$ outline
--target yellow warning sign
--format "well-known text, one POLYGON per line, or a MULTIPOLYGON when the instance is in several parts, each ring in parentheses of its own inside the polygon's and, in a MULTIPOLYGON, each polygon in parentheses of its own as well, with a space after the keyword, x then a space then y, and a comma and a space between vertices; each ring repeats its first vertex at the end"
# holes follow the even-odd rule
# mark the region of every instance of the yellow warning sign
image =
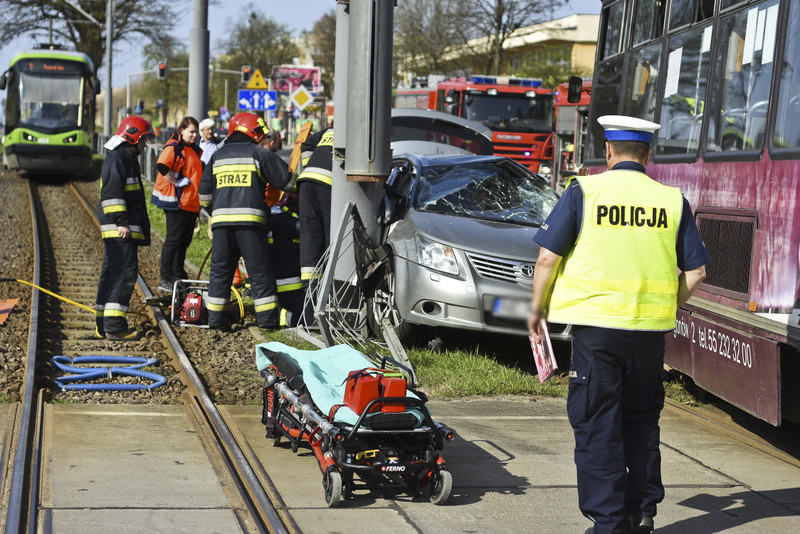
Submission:
POLYGON ((268 85, 264 77, 258 68, 256 68, 246 85, 246 89, 268 89, 268 85))

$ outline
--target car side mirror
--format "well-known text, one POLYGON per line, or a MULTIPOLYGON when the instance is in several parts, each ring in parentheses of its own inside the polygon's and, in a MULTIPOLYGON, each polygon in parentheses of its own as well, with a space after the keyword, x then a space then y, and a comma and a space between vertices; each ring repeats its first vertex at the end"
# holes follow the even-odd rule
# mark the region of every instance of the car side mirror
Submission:
POLYGON ((397 211, 397 203, 392 197, 387 195, 383 198, 381 207, 378 212, 377 223, 382 226, 386 226, 394 222, 397 211))
POLYGON ((580 103, 581 97, 583 82, 582 78, 577 76, 571 76, 569 79, 568 92, 567 99, 568 103, 580 103))
POLYGON ((5 90, 7 85, 7 73, 3 73, 2 77, 0 77, 0 90, 5 90))

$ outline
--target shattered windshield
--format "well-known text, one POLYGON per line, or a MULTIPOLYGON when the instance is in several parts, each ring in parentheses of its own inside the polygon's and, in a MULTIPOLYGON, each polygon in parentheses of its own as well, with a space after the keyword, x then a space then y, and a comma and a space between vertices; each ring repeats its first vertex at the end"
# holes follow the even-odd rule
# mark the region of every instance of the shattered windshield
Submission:
POLYGON ((552 95, 546 94, 538 94, 529 97, 522 94, 499 94, 494 96, 483 94, 464 94, 464 118, 478 122, 496 131, 533 132, 551 132, 553 127, 553 104, 552 95))
POLYGON ((423 169, 417 185, 414 206, 417 210, 492 221, 507 222, 531 226, 541 226, 556 204, 558 197, 544 179, 507 160, 500 160, 495 162, 465 163, 460 165, 436 166, 423 169))

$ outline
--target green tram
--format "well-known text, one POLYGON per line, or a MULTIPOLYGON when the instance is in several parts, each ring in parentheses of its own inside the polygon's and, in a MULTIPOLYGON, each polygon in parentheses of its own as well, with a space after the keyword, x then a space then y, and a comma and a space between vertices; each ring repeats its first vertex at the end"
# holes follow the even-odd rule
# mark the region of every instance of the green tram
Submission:
POLYGON ((8 69, 0 79, 0 90, 7 89, 5 108, 5 122, 3 142, 4 164, 11 170, 31 174, 55 173, 59 175, 84 176, 89 171, 91 164, 95 109, 93 85, 94 71, 92 61, 83 53, 48 49, 20 52, 14 56, 8 69))

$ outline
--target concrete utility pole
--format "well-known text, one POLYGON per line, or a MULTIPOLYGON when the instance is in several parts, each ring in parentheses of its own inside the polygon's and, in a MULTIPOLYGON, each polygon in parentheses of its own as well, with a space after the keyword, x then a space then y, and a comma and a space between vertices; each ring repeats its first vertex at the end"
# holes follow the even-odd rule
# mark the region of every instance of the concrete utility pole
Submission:
MULTIPOLYGON (((382 182, 389 174, 391 162, 390 138, 391 118, 391 69, 394 1, 388 0, 337 0, 336 50, 334 104, 336 108, 331 222, 337 221, 348 201, 354 201, 369 235, 377 243, 379 238, 376 216, 383 194, 382 182)), ((338 259, 335 276, 337 280, 344 280, 353 267, 354 259, 338 259)), ((331 233, 336 231, 332 224, 331 233)))
POLYGON ((106 25, 106 77, 104 107, 104 135, 108 136, 112 135, 112 60, 113 38, 113 27, 112 23, 113 17, 113 0, 107 0, 106 25))
POLYGON ((190 36, 189 78, 188 107, 189 115, 200 121, 207 117, 209 94, 209 42, 208 19, 208 0, 194 0, 194 21, 190 36))

